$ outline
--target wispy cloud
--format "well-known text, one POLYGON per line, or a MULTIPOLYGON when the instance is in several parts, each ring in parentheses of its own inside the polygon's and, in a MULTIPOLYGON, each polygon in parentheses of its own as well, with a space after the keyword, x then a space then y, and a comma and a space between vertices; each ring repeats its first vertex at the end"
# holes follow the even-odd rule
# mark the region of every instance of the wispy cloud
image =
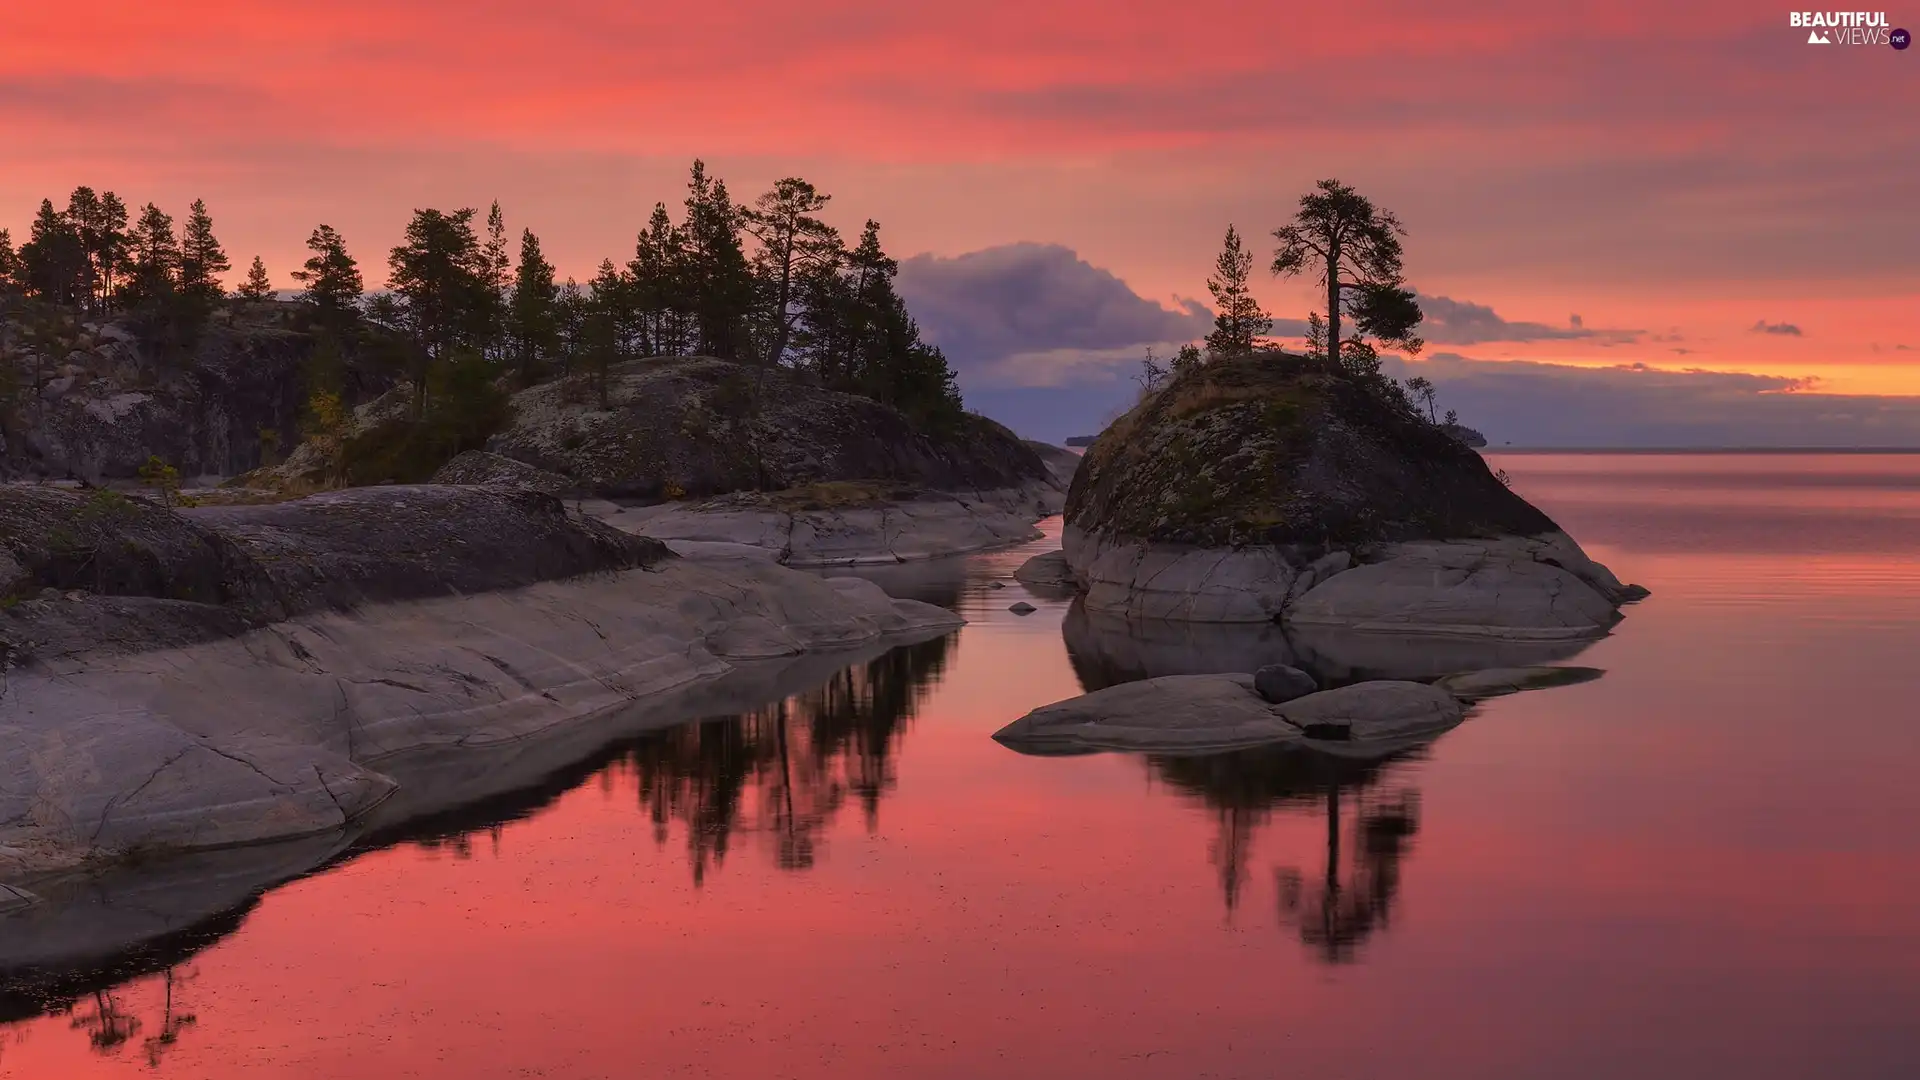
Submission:
POLYGON ((1785 322, 1769 323, 1763 319, 1756 322, 1753 326, 1749 328, 1749 332, 1759 334, 1799 337, 1804 336, 1801 328, 1797 325, 1785 322))

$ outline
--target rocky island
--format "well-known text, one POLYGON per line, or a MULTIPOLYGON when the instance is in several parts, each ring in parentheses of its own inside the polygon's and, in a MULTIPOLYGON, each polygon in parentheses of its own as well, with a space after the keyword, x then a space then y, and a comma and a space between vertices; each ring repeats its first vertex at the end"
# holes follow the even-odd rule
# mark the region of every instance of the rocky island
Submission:
POLYGON ((1068 496, 1062 552, 1035 564, 1025 577, 1070 577, 1084 593, 1087 610, 1138 619, 1281 623, 1289 626, 1546 639, 1591 637, 1606 633, 1622 604, 1644 595, 1586 556, 1555 523, 1496 478, 1478 453, 1371 382, 1312 360, 1263 350, 1219 359, 1180 373, 1117 421, 1090 448, 1068 496))

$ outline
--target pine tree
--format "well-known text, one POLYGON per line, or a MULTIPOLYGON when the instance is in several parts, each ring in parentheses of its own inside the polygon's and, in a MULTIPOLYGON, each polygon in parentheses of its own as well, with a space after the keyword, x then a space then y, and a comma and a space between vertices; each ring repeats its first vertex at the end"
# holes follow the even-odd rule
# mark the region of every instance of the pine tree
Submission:
POLYGON ((1215 327, 1205 340, 1207 352, 1216 358, 1252 353, 1261 338, 1271 330, 1272 320, 1251 294, 1249 282, 1253 265, 1253 254, 1244 248, 1235 228, 1230 225, 1226 233, 1222 251, 1216 261, 1215 274, 1208 279, 1207 286, 1217 308, 1215 327))
POLYGON ((1406 231, 1394 215, 1379 209, 1352 188, 1331 179, 1318 182, 1315 190, 1301 197, 1294 221, 1272 233, 1281 244, 1270 269, 1277 276, 1289 277, 1312 271, 1327 304, 1320 352, 1351 374, 1369 378, 1378 372, 1377 353, 1367 338, 1417 354, 1424 343, 1413 333, 1423 316, 1412 291, 1404 287, 1402 237, 1406 231), (1355 332, 1350 337, 1343 335, 1343 315, 1352 315, 1355 332))
POLYGON ((96 272, 105 302, 110 306, 119 299, 118 292, 127 269, 130 215, 127 206, 117 194, 108 190, 101 195, 101 218, 98 246, 93 253, 96 272))
POLYGON ((456 350, 475 350, 488 336, 496 298, 489 289, 483 249, 473 229, 474 209, 466 207, 451 214, 432 209, 416 211, 405 232, 405 242, 391 250, 389 260, 389 289, 402 301, 405 325, 412 349, 406 365, 415 393, 415 410, 424 409, 429 373, 456 350))
POLYGON ((177 290, 177 277, 182 255, 174 230, 172 218, 150 202, 143 207, 129 237, 128 274, 125 295, 130 307, 146 309, 149 315, 154 314, 157 306, 170 303, 177 290))
POLYGON ((703 161, 693 162, 686 202, 686 282, 692 309, 695 348, 701 353, 731 360, 747 355, 750 344, 748 332, 753 303, 754 282, 741 239, 742 218, 731 202, 724 182, 708 178, 703 161))
POLYGON ((19 249, 22 283, 26 292, 50 303, 65 305, 78 304, 86 299, 86 252, 77 232, 63 215, 56 211, 51 200, 43 200, 37 214, 30 226, 29 238, 19 249))
POLYGON ((0 229, 0 295, 21 290, 23 286, 23 271, 9 231, 5 229, 0 229))
POLYGON ((276 291, 272 285, 264 263, 260 256, 256 255, 253 259, 245 281, 237 290, 238 296, 245 300, 258 302, 274 298, 276 291))
POLYGON ((321 224, 313 232, 305 245, 312 253, 300 269, 292 274, 293 279, 306 287, 298 299, 312 306, 316 324, 325 331, 343 339, 358 325, 360 301, 364 290, 363 281, 356 262, 347 251, 339 234, 330 226, 321 224))
POLYGON ((76 187, 70 195, 64 217, 77 239, 85 258, 81 272, 84 305, 90 310, 98 311, 105 303, 105 286, 101 267, 103 250, 107 246, 103 236, 105 229, 105 207, 93 189, 84 185, 76 187))
POLYGON ((772 367, 782 363, 799 313, 795 307, 802 282, 810 275, 837 270, 837 261, 843 250, 837 231, 814 216, 827 205, 831 197, 818 192, 813 185, 797 177, 784 178, 741 214, 746 229, 760 244, 754 263, 765 305, 762 338, 766 343, 762 361, 772 367))
POLYGON ((509 293, 513 283, 513 267, 503 214, 499 203, 496 199, 491 203, 486 226, 486 237, 482 250, 482 275, 486 290, 485 310, 476 314, 481 323, 481 337, 477 344, 487 357, 497 362, 503 362, 511 347, 507 324, 509 293))
POLYGON ((646 230, 637 237, 635 257, 628 263, 628 277, 632 284, 634 306, 639 316, 641 331, 640 351, 648 355, 680 355, 688 348, 687 315, 689 305, 685 280, 687 261, 681 230, 674 226, 664 204, 656 203, 646 230))
POLYGON ((202 312, 210 310, 224 298, 225 293, 220 276, 232 269, 229 260, 213 233, 212 221, 203 200, 197 199, 191 204, 188 220, 182 237, 177 279, 179 294, 192 306, 202 312))
POLYGON ((521 386, 532 385, 557 348, 559 326, 554 267, 545 259, 537 236, 528 228, 523 231, 519 258, 508 306, 509 332, 521 386))
POLYGON ((578 370, 585 349, 584 332, 588 305, 586 294, 571 276, 559 289, 555 307, 556 331, 562 369, 568 375, 578 370))
POLYGON ((582 333, 583 359, 592 376, 601 410, 610 408, 610 368, 628 357, 621 331, 628 290, 623 279, 610 260, 604 260, 590 285, 585 305, 582 333))

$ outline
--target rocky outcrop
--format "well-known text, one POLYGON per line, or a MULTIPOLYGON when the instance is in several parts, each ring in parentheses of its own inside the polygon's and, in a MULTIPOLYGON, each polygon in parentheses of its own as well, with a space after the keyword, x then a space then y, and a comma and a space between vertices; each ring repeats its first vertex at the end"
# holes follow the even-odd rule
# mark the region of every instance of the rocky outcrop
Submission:
MULTIPOLYGON (((763 662, 949 629, 959 621, 945 610, 889 598, 870 582, 803 575, 765 562, 675 559, 660 543, 570 515, 553 496, 520 488, 394 487, 341 492, 273 505, 172 512, 133 500, 21 487, 0 489, 0 543, 39 591, 0 610, 0 880, 115 859, 340 831, 395 798, 408 805, 410 777, 446 777, 448 758, 557 733, 615 707, 632 707, 763 662)), ((422 804, 458 802, 457 783, 422 804)))
POLYGON ((1122 684, 1037 709, 994 734, 997 741, 1031 754, 1072 754, 1109 750, 1178 754, 1203 754, 1300 740, 1326 752, 1345 756, 1388 755, 1405 749, 1409 741, 1432 737, 1459 723, 1465 717, 1459 701, 1445 690, 1413 682, 1373 681, 1303 695, 1272 705, 1258 695, 1252 674, 1170 676, 1122 684))
POLYGON ((432 479, 433 484, 523 487, 559 495, 571 494, 576 487, 568 477, 534 468, 521 462, 484 451, 469 451, 455 457, 437 470, 432 479))
POLYGON ((1063 491, 1068 489, 1082 459, 1082 455, 1066 448, 1033 440, 1025 440, 1025 444, 1040 457, 1052 478, 1063 491))
POLYGON ((704 500, 629 507, 603 505, 596 512, 615 527, 668 541, 747 545, 773 552, 775 560, 793 567, 865 566, 909 562, 1001 547, 1038 538, 1034 522, 1059 511, 1064 495, 1045 482, 994 491, 949 493, 856 483, 825 484, 784 492, 746 492, 704 500))
POLYGON ((1062 551, 1053 551, 1034 556, 1023 563, 1013 575, 1016 581, 1034 588, 1046 590, 1064 590, 1074 588, 1077 583, 1062 551))
POLYGON ((135 478, 150 457, 158 457, 186 476, 227 476, 261 466, 264 457, 295 443, 304 394, 300 372, 312 351, 311 337, 287 327, 277 304, 241 318, 222 310, 185 354, 167 353, 143 343, 122 325, 81 321, 66 313, 41 316, 32 328, 20 322, 0 325, 0 382, 20 388, 20 399, 0 421, 0 474, 81 478, 93 482, 135 478))
POLYGON ((1621 604, 1645 595, 1594 563, 1547 517, 1494 477, 1478 454, 1374 384, 1320 369, 1307 359, 1263 354, 1209 364, 1176 378, 1114 424, 1088 452, 1069 493, 1062 547, 1090 611, 1134 618, 1222 622, 1285 622, 1434 634, 1490 634, 1520 638, 1591 637, 1606 633, 1621 604))
POLYGON ((969 413, 947 424, 925 425, 878 401, 822 388, 796 373, 697 357, 635 360, 615 365, 608 374, 604 408, 600 393, 581 379, 564 379, 529 388, 513 396, 511 423, 488 441, 488 451, 572 479, 586 495, 627 500, 695 498, 744 491, 778 491, 846 480, 940 491, 984 491, 1011 488, 1050 478, 1041 457, 1004 427, 969 413))

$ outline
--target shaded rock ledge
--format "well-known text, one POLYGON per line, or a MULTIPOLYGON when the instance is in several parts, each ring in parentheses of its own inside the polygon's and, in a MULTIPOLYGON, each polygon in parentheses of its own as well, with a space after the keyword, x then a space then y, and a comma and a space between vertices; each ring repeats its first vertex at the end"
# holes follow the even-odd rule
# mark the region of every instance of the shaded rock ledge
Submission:
POLYGON ((765 562, 679 560, 657 542, 567 514, 559 499, 532 490, 419 486, 352 490, 270 505, 173 511, 110 494, 0 486, 0 540, 15 579, 0 616, 0 878, 43 893, 38 877, 124 858, 335 833, 392 800, 428 809, 460 802, 463 785, 441 785, 430 800, 409 799, 409 782, 483 750, 576 732, 579 720, 806 654, 947 631, 961 620, 933 606, 891 599, 870 582, 797 573, 765 562))

